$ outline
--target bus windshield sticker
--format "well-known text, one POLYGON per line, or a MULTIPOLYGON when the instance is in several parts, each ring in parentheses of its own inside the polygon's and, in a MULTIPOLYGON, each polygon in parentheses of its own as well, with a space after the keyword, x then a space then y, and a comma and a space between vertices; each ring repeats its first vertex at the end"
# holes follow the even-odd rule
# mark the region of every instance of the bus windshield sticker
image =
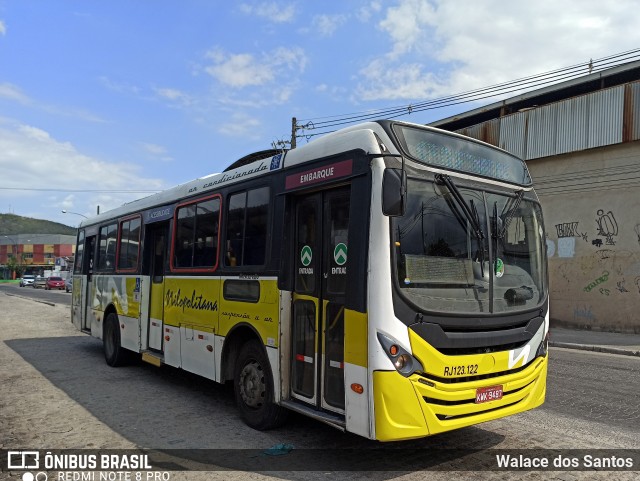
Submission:
POLYGON ((303 266, 308 267, 310 264, 312 260, 312 250, 310 246, 306 245, 301 249, 300 259, 301 257, 301 262, 303 266))
POLYGON ((299 173, 290 175, 286 177, 285 188, 288 190, 309 185, 325 182, 351 175, 352 171, 352 159, 347 160, 299 173))
POLYGON ((271 160, 270 169, 271 171, 279 169, 281 165, 282 154, 278 154, 274 156, 273 156, 271 160))
POLYGON ((334 252, 334 260, 337 265, 342 266, 347 262, 347 247, 345 243, 340 243, 335 246, 334 252))
POLYGON ((497 258, 495 264, 495 274, 497 278, 501 278, 504 274, 504 262, 499 258, 497 258))

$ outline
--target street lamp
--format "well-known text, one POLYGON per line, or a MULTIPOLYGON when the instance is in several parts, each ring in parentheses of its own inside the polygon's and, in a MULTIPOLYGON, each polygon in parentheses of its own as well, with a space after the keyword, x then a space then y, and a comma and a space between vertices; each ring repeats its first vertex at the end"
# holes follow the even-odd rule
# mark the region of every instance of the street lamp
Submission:
POLYGON ((81 216, 87 219, 89 218, 85 215, 78 213, 65 210, 63 210, 60 212, 67 214, 73 214, 81 216))

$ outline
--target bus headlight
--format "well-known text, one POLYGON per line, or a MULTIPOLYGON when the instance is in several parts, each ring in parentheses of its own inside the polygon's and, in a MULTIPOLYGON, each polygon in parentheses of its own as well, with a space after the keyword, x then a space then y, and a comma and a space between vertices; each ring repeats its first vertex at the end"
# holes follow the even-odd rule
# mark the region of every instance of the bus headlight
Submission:
POLYGON ((423 372, 424 368, 420 362, 414 357, 395 340, 385 335, 378 332, 377 335, 379 341, 384 351, 391 361, 398 372, 404 376, 407 377, 418 371, 423 372))

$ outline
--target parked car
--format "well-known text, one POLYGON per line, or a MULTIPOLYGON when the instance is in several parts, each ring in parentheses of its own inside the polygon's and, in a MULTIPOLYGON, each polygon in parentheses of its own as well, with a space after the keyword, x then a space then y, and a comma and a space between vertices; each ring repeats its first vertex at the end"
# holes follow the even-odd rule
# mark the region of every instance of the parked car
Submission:
POLYGON ((20 282, 20 287, 30 286, 33 284, 35 277, 34 275, 30 275, 26 274, 21 277, 20 282))
POLYGON ((46 288, 47 278, 39 276, 37 277, 36 277, 32 285, 33 288, 46 288))
POLYGON ((65 288, 66 292, 68 292, 72 291, 73 287, 73 277, 67 277, 65 281, 65 288))
POLYGON ((59 290, 65 289, 65 282, 63 278, 61 277, 52 276, 47 279, 45 287, 46 290, 57 289, 61 289, 59 290))

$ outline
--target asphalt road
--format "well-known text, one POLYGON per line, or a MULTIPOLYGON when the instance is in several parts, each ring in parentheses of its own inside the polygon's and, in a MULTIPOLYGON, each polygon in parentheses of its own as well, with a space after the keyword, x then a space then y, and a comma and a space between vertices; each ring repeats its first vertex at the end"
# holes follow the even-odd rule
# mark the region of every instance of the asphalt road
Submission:
POLYGON ((34 299, 36 300, 70 306, 71 304, 71 293, 68 293, 64 290, 46 290, 42 288, 34 288, 30 286, 21 287, 17 284, 0 283, 0 292, 5 292, 8 294, 12 294, 34 299))
MULTIPOLYGON (((105 364, 100 341, 73 331, 67 306, 52 306, 2 294, 4 287, 0 291, 0 409, 0 446, 30 448, 150 448, 168 455, 174 468, 197 466, 205 448, 209 462, 232 471, 174 474, 171 480, 183 479, 264 479, 263 474, 282 479, 366 479, 373 481, 392 479, 451 479, 452 473, 430 469, 458 470, 459 479, 550 479, 550 472, 481 471, 496 467, 484 457, 475 458, 473 452, 485 453, 489 450, 513 450, 524 454, 541 450, 582 450, 591 454, 601 450, 640 449, 640 420, 638 397, 640 390, 640 358, 552 348, 547 401, 541 408, 507 418, 419 440, 382 444, 341 432, 313 420, 292 414, 286 426, 267 432, 254 431, 242 423, 237 414, 231 388, 167 367, 158 368, 142 363, 114 369, 105 364), (285 446, 294 448, 280 456, 265 456, 266 449, 285 446), (342 472, 345 464, 354 467, 342 472)), ((574 471, 554 473, 553 479, 635 479, 639 473, 574 471)), ((68 294, 51 292, 59 300, 71 298, 68 294)))
POLYGON ((585 351, 552 348, 550 365, 548 375, 548 386, 547 397, 543 410, 555 415, 563 415, 583 421, 588 421, 594 424, 601 424, 608 429, 627 429, 640 434, 640 358, 620 355, 602 354, 585 351))

